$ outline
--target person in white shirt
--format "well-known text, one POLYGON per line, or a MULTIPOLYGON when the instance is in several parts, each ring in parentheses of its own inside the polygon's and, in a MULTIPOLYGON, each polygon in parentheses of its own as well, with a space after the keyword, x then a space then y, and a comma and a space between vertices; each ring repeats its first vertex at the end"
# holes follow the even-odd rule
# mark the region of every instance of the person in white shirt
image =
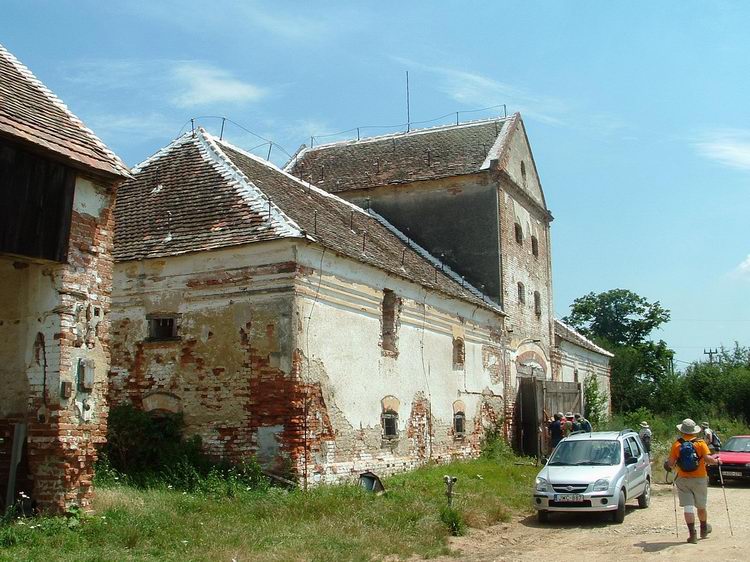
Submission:
POLYGON ((646 452, 650 454, 652 433, 651 429, 647 421, 642 421, 640 424, 639 436, 645 448, 646 452))

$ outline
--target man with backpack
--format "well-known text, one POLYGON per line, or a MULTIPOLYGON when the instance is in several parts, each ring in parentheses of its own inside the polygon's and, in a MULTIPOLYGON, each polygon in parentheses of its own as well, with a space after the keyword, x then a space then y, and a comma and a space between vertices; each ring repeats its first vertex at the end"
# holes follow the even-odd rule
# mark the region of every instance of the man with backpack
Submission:
POLYGON ((574 431, 579 431, 592 432, 592 426, 590 422, 579 413, 575 413, 574 416, 575 421, 573 427, 574 431))
POLYGON ((709 423, 705 421, 701 423, 701 427, 703 428, 704 440, 710 449, 711 453, 715 453, 721 449, 721 442, 716 432, 709 427, 709 423))
POLYGON ((688 543, 696 544, 698 540, 695 524, 695 510, 697 509, 700 526, 700 539, 706 539, 712 528, 707 524, 707 504, 708 482, 706 465, 720 464, 720 460, 710 456, 710 451, 704 440, 697 438, 702 429, 691 419, 685 419, 682 423, 676 426, 681 435, 672 446, 669 457, 664 466, 670 470, 676 467, 677 474, 675 480, 680 506, 684 507, 684 516, 689 532, 688 543))

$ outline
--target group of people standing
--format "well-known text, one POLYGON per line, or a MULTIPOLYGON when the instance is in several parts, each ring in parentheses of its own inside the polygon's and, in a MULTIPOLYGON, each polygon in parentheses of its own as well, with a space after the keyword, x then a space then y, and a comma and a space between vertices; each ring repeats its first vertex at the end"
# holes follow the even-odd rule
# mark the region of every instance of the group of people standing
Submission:
POLYGON ((592 432, 592 426, 590 422, 579 413, 575 413, 569 412, 565 414, 557 412, 549 423, 549 428, 551 447, 553 450, 561 440, 572 433, 579 431, 592 432))

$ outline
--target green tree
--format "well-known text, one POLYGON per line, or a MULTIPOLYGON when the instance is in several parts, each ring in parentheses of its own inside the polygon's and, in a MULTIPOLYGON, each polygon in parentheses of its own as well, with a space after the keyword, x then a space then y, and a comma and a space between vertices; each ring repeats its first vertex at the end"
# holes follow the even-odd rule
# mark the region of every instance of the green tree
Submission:
POLYGON ((607 397, 601 390, 599 386, 598 379, 595 375, 590 375, 584 382, 584 415, 594 426, 598 426, 604 419, 604 415, 607 397))
POLYGON ((665 401, 661 389, 672 375, 672 352, 663 340, 656 342, 648 339, 652 332, 670 319, 670 312, 662 307, 658 301, 653 303, 631 291, 624 289, 614 289, 601 293, 590 293, 575 300, 571 306, 571 314, 563 320, 616 355, 611 362, 611 390, 612 406, 615 411, 626 412, 642 408, 654 410, 665 401))

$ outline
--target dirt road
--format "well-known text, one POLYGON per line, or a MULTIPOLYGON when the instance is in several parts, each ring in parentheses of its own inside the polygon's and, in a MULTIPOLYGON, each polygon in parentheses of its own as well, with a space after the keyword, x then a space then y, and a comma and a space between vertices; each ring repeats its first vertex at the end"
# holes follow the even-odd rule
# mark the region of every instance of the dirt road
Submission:
POLYGON ((709 519, 714 531, 697 545, 686 544, 687 533, 681 510, 678 506, 679 538, 675 536, 675 523, 673 499, 671 487, 663 484, 654 486, 651 506, 644 510, 638 509, 634 502, 630 502, 624 523, 620 525, 607 522, 598 514, 553 515, 547 524, 539 525, 533 515, 453 539, 450 544, 457 556, 440 558, 445 561, 455 559, 480 562, 499 561, 525 561, 546 562, 554 560, 624 560, 654 557, 694 560, 750 561, 750 485, 734 483, 727 485, 726 492, 734 534, 731 538, 724 500, 721 488, 713 487, 709 489, 709 519))

